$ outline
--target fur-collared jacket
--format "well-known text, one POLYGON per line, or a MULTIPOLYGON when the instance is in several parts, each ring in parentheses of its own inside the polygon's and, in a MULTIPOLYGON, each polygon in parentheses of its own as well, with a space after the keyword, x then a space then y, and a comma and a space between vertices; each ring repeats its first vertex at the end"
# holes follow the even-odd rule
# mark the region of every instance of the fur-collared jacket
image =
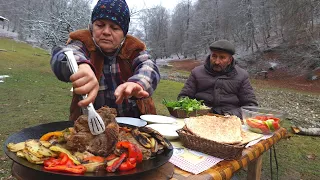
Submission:
MULTIPOLYGON (((151 60, 149 55, 146 54, 146 48, 145 44, 133 36, 127 35, 121 49, 115 58, 115 61, 103 55, 92 39, 91 34, 89 30, 79 30, 69 34, 68 47, 73 49, 74 53, 78 58, 77 59, 78 63, 87 63, 91 65, 95 73, 100 85, 100 89, 97 97, 94 103, 95 108, 97 109, 105 105, 106 101, 110 105, 115 107, 120 115, 125 116, 132 111, 129 106, 131 106, 130 102, 135 101, 135 104, 139 107, 140 114, 144 114, 148 113, 152 114, 156 113, 154 104, 152 100, 151 95, 156 87, 160 79, 159 71, 155 63, 151 60), (150 94, 150 98, 134 100, 128 100, 119 106, 115 104, 113 93, 116 87, 125 82, 135 82, 139 84, 150 94), (107 79, 113 79, 111 84, 110 80, 107 79), (108 91, 109 94, 103 94, 108 91)), ((62 65, 64 57, 62 59, 61 55, 64 51, 64 47, 54 49, 51 61, 52 68, 56 76, 63 81, 69 81, 70 74, 66 73, 62 65)), ((74 94, 70 108, 70 120, 76 120, 79 115, 81 115, 81 109, 77 105, 79 99, 78 95, 74 94)))

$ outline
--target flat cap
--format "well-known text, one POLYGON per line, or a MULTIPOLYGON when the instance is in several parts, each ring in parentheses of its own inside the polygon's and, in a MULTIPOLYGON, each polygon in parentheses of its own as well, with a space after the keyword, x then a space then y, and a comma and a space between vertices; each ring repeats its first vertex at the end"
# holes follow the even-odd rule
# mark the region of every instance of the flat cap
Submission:
POLYGON ((211 51, 215 50, 219 50, 224 51, 232 55, 236 54, 235 53, 235 48, 233 44, 226 40, 219 40, 215 42, 210 45, 210 49, 211 51))

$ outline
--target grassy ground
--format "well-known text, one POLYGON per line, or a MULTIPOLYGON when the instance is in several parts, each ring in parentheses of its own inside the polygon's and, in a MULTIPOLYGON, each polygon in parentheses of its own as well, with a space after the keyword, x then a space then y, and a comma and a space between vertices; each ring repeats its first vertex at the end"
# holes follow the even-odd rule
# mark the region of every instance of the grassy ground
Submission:
MULTIPOLYGON (((8 52, 0 51, 0 75, 9 75, 10 77, 6 78, 4 83, 0 83, 0 119, 1 123, 0 130, 0 141, 2 146, 6 138, 11 134, 25 128, 44 123, 56 121, 67 120, 71 97, 69 92, 71 85, 57 80, 51 71, 49 64, 50 58, 47 52, 34 48, 23 43, 17 43, 11 40, 4 39, 0 39, 0 49, 6 49, 8 52)), ((320 165, 319 161, 320 155, 320 145, 318 137, 299 136, 295 135, 289 139, 280 141, 277 145, 277 153, 280 169, 280 179, 313 179, 315 180, 320 178, 320 165)), ((161 103, 162 99, 175 100, 183 85, 182 83, 164 80, 162 80, 153 96, 156 103, 158 114, 169 115, 166 109, 161 103)), ((0 154, 0 179, 7 179, 10 175, 10 168, 11 162, 5 155, 1 147, 0 154)), ((263 179, 270 179, 269 156, 265 152, 263 163, 263 179)), ((244 169, 239 174, 239 178, 244 179, 244 169)), ((284 125, 288 128, 290 124, 287 120, 284 125)))

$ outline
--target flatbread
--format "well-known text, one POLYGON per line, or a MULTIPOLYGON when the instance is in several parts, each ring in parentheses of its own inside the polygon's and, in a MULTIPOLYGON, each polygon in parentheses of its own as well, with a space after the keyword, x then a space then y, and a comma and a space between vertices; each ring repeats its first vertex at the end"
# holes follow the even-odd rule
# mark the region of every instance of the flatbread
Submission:
POLYGON ((243 129, 241 133, 242 139, 242 141, 237 145, 241 145, 246 144, 252 141, 260 138, 264 136, 261 134, 256 133, 249 131, 243 131, 243 129))
POLYGON ((241 143, 242 139, 241 134, 241 120, 236 116, 227 116, 223 117, 209 116, 206 115, 204 116, 193 117, 185 119, 186 128, 192 133, 200 137, 220 143, 227 144, 234 144, 241 143))

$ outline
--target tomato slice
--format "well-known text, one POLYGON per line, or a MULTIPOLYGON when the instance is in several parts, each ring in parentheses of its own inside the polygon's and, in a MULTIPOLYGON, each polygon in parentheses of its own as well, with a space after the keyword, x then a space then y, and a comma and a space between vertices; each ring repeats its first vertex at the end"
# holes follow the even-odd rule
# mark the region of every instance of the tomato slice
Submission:
POLYGON ((264 121, 251 118, 250 118, 246 120, 246 122, 248 125, 250 130, 254 131, 254 132, 266 134, 270 133, 270 130, 267 125, 264 121))
POLYGON ((271 116, 255 116, 254 119, 256 119, 260 120, 265 121, 269 119, 271 119, 277 122, 281 121, 279 120, 281 119, 271 116))
POLYGON ((255 116, 254 119, 263 120, 261 121, 265 121, 269 118, 266 116, 255 116))
POLYGON ((270 119, 274 120, 275 122, 279 122, 281 120, 279 118, 273 117, 267 117, 270 119))
POLYGON ((273 124, 272 124, 275 130, 279 129, 280 127, 279 121, 274 121, 273 124))

